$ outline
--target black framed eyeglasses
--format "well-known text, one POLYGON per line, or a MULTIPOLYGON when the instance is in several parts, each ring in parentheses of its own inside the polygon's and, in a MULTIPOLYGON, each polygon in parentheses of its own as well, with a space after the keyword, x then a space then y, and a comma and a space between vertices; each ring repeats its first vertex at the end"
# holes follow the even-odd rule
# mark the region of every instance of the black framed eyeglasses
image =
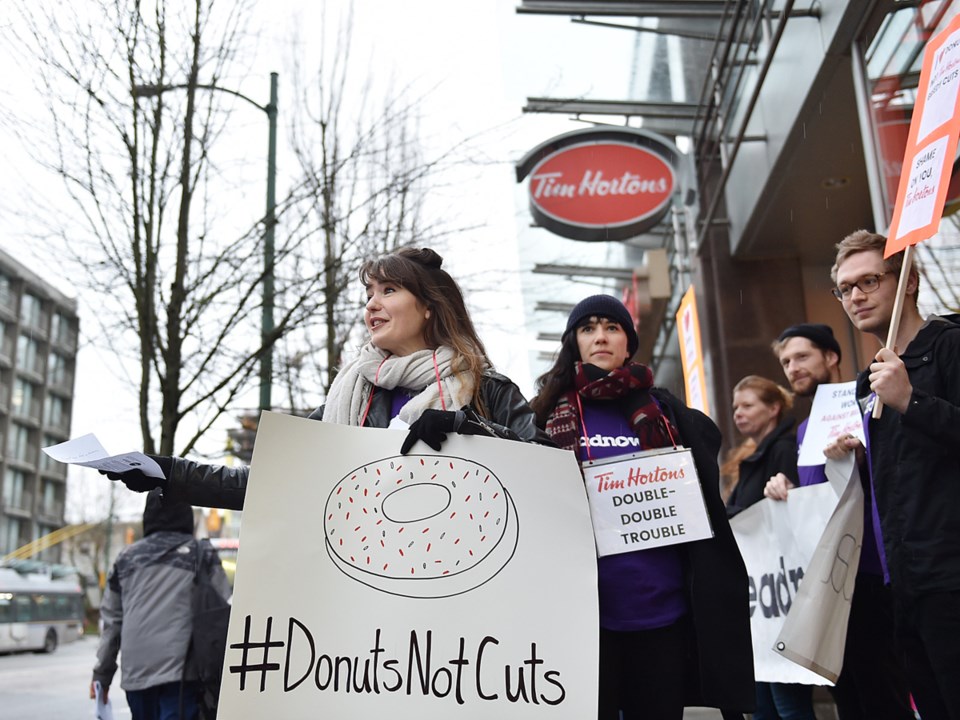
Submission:
POLYGON ((859 289, 862 293, 867 294, 873 293, 878 289, 881 279, 889 272, 883 272, 867 275, 852 284, 843 284, 831 289, 832 294, 840 301, 848 300, 850 297, 854 288, 859 289))

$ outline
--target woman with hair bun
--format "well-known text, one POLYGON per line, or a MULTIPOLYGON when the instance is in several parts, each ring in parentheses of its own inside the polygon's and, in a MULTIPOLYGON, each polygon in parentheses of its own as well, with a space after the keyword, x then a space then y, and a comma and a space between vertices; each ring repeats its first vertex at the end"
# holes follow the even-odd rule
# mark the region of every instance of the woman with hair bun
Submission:
MULTIPOLYGON (((326 403, 308 417, 344 425, 410 428, 400 450, 404 455, 420 440, 438 451, 449 433, 482 434, 515 440, 550 442, 536 426, 534 415, 518 388, 508 378, 495 372, 469 315, 459 286, 442 267, 442 257, 431 249, 405 247, 365 262, 358 273, 367 295, 364 318, 370 339, 361 349, 358 357, 341 368, 329 391, 326 403)), ((122 480, 131 490, 143 491, 162 486, 165 498, 206 506, 242 509, 249 468, 206 465, 180 458, 155 457, 164 472, 165 479, 148 478, 139 472, 106 473, 109 478, 122 480)))
MULTIPOLYGON (((793 431, 794 420, 783 416, 793 406, 793 394, 772 380, 754 375, 743 377, 733 389, 733 415, 735 425, 746 441, 731 452, 730 459, 724 464, 723 471, 738 478, 727 503, 728 515, 733 516, 764 498, 763 491, 769 479, 778 473, 783 473, 795 487, 799 484, 796 437, 793 431)), ((756 708, 752 720, 816 720, 812 699, 812 686, 792 683, 756 682, 756 708)))

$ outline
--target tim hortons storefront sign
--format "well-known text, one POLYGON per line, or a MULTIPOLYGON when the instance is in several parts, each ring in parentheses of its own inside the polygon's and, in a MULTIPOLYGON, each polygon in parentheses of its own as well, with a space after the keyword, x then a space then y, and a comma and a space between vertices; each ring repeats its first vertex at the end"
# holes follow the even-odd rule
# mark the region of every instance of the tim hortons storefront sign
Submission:
POLYGON ((551 139, 531 151, 517 165, 517 182, 529 177, 529 198, 531 211, 537 224, 561 236, 577 240, 592 241, 624 240, 640 234, 657 224, 669 209, 677 185, 676 170, 680 153, 669 141, 651 133, 629 128, 575 131, 551 139))

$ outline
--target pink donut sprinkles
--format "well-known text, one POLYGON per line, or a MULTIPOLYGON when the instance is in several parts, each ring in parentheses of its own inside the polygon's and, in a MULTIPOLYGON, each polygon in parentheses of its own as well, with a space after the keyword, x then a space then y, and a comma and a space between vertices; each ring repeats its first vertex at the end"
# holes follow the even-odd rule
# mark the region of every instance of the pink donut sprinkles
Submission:
POLYGON ((328 552, 339 569, 352 578, 384 592, 413 597, 442 597, 463 593, 488 581, 506 564, 516 548, 517 533, 515 509, 508 493, 490 469, 462 458, 430 455, 408 455, 388 458, 362 466, 342 478, 329 494, 324 513, 324 534, 328 552))

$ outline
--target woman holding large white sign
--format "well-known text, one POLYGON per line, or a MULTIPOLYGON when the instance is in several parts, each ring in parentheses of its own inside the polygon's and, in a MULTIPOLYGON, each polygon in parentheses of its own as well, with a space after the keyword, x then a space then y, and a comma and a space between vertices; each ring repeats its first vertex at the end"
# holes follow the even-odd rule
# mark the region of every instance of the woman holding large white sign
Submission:
POLYGON ((730 714, 751 711, 754 700, 753 666, 748 614, 747 574, 726 518, 719 492, 719 473, 716 460, 722 438, 710 418, 687 407, 665 390, 654 387, 651 369, 631 360, 639 341, 627 308, 614 297, 596 294, 581 301, 570 314, 555 365, 538 380, 539 395, 532 402, 539 422, 558 446, 575 451, 584 469, 598 549, 598 585, 600 614, 599 719, 604 720, 651 718, 682 719, 684 706, 713 706, 730 714))
MULTIPOLYGON (((310 414, 311 418, 344 425, 410 428, 400 452, 405 454, 419 440, 438 451, 447 433, 482 434, 524 441, 547 440, 536 426, 533 413, 517 387, 505 376, 495 373, 469 316, 460 287, 442 267, 442 257, 430 249, 403 248, 364 263, 359 274, 367 294, 364 318, 370 339, 357 358, 342 367, 331 387, 326 404, 310 414)), ((120 479, 132 490, 143 491, 162 486, 165 497, 197 505, 242 509, 249 469, 202 464, 180 458, 156 457, 165 477, 159 480, 139 472, 105 473, 112 479, 120 479)))

